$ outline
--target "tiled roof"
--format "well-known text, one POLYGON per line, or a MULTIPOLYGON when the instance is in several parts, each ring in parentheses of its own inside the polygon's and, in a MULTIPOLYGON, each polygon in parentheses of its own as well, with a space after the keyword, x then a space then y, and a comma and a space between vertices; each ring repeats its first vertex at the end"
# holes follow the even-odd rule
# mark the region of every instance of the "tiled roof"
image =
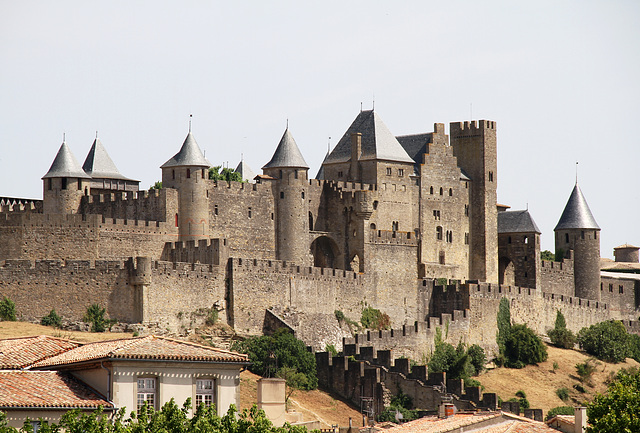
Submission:
POLYGON ((179 361, 231 363, 249 363, 248 356, 234 352, 184 341, 176 340, 165 337, 151 335, 140 337, 91 343, 86 344, 77 348, 37 363, 32 367, 39 368, 86 362, 88 361, 109 359, 113 360, 122 359, 179 361))
POLYGON ((96 138, 93 143, 91 148, 82 166, 83 170, 89 175, 94 178, 118 179, 127 180, 132 180, 127 178, 120 173, 105 149, 99 138, 96 138))
POLYGON ((37 362, 51 357, 82 345, 78 342, 42 335, 41 336, 27 337, 6 339, 0 340, 0 369, 21 369, 29 366, 37 362))
POLYGON ((512 211, 506 211, 498 212, 498 233, 541 233, 541 232, 530 214, 527 210, 516 210, 512 211))
POLYGON ((114 408, 112 404, 84 385, 65 373, 49 371, 0 371, 0 409, 15 408, 88 408, 96 409, 99 405, 105 408, 114 408))
POLYGON ((577 183, 576 183, 559 221, 554 230, 555 231, 565 229, 600 229, 594 218, 584 197, 577 183))
POLYGON ((409 156, 396 137, 391 133, 378 114, 373 111, 361 111, 347 130, 324 163, 339 163, 349 161, 351 157, 351 135, 354 133, 361 133, 361 160, 372 159, 411 163, 415 161, 409 156))
POLYGON ((544 423, 525 418, 511 414, 500 412, 495 412, 491 413, 456 414, 447 418, 426 417, 415 420, 387 430, 385 432, 394 433, 438 433, 468 431, 487 433, 557 433, 557 431, 549 427, 544 423))
POLYGON ((165 168, 183 166, 197 166, 210 167, 211 164, 204 156, 191 132, 189 132, 179 152, 161 166, 161 168, 165 168))
POLYGON ((66 142, 63 142, 49 170, 41 179, 63 177, 80 178, 85 178, 90 179, 90 176, 86 174, 75 157, 72 153, 66 142))
POLYGON ((270 161, 262 167, 263 169, 268 168, 309 168, 300 151, 293 137, 288 128, 287 127, 270 161))

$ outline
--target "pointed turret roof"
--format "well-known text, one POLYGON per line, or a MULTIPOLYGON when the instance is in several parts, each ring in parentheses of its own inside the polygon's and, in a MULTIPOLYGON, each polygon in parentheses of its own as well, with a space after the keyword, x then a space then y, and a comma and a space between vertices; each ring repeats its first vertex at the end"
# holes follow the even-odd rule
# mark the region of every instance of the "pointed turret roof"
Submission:
POLYGON ((179 152, 161 166, 160 168, 165 168, 183 166, 197 166, 210 167, 211 164, 204 156, 191 132, 189 132, 179 152))
POLYGON ((575 186, 564 209, 559 221, 554 230, 555 231, 565 229, 600 229, 594 218, 584 197, 576 181, 575 186))
POLYGON ((498 212, 498 233, 536 233, 540 234, 541 232, 530 214, 528 210, 515 210, 513 211, 506 211, 498 212))
POLYGON ((407 153, 395 136, 391 133, 378 114, 374 110, 360 112, 343 136, 329 156, 325 161, 327 163, 336 163, 349 161, 351 157, 351 135, 354 133, 362 133, 361 149, 362 153, 361 160, 369 159, 413 163, 415 162, 407 153))
POLYGON ((90 178, 90 176, 85 173, 81 167, 78 161, 72 153, 65 140, 63 142, 49 170, 41 179, 62 177, 69 178, 90 178))
POLYGON ((244 160, 241 160, 241 161, 236 168, 235 171, 236 172, 240 173, 241 176, 243 181, 247 181, 252 182, 256 175, 244 160))
POLYGON ((262 167, 262 169, 269 168, 309 168, 300 151, 293 137, 288 128, 287 127, 270 161, 262 167))
POLYGON ((127 180, 131 180, 120 173, 107 152, 100 139, 96 138, 93 143, 91 148, 82 166, 83 170, 89 175, 94 178, 118 179, 127 180))

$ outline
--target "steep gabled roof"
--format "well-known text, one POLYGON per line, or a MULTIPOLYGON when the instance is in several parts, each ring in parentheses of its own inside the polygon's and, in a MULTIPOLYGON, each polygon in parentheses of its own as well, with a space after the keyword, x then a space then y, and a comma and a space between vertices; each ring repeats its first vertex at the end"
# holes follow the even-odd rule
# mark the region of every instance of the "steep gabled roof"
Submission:
POLYGON ((498 212, 498 233, 541 233, 541 232, 530 214, 527 210, 516 210, 512 211, 506 211, 498 212))
POLYGON ((577 183, 576 183, 558 223, 555 228, 554 231, 566 229, 593 229, 600 230, 600 228, 596 222, 582 193, 577 183))
POLYGON ((29 366, 37 362, 75 348, 81 345, 81 343, 69 340, 42 335, 38 336, 4 339, 0 340, 0 369, 21 369, 29 366))
POLYGON ((33 368, 39 368, 73 364, 98 360, 113 360, 122 359, 177 361, 191 361, 229 363, 241 363, 245 364, 249 362, 247 355, 208 346, 204 346, 189 342, 158 336, 149 336, 89 343, 53 357, 44 360, 35 364, 33 368))
POLYGON ((107 409, 113 409, 114 405, 100 396, 95 392, 66 373, 51 371, 0 371, 0 409, 35 408, 87 408, 96 409, 101 406, 107 409))
POLYGON ((236 172, 240 173, 241 176, 243 181, 253 181, 256 175, 244 160, 241 160, 241 161, 236 168, 235 171, 236 172))
POLYGON ((351 155, 351 135, 354 133, 362 133, 361 150, 361 160, 383 160, 410 163, 415 163, 396 138, 389 130, 377 113, 372 111, 361 111, 347 130, 324 163, 337 163, 350 161, 351 155))
POLYGON ((83 170, 90 176, 94 178, 118 179, 127 180, 132 180, 127 178, 120 173, 107 152, 100 139, 96 138, 93 143, 89 152, 82 166, 83 170))
POLYGON ((74 156, 64 140, 49 170, 41 179, 50 178, 85 178, 89 179, 91 177, 85 173, 78 161, 74 156))
POLYGON ((288 128, 287 128, 284 133, 270 161, 262 167, 262 169, 269 168, 309 168, 300 151, 293 137, 288 128))
POLYGON ((211 164, 204 156, 191 132, 189 132, 179 152, 161 166, 161 168, 166 168, 182 166, 194 166, 211 167, 211 164))

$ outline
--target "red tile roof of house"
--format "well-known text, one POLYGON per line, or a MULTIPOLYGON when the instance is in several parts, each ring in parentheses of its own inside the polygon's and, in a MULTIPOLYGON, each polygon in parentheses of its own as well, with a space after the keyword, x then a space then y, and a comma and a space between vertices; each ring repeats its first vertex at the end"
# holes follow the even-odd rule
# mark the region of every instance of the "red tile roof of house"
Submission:
POLYGON ((40 368, 68 364, 75 364, 89 361, 110 359, 115 360, 119 359, 155 360, 197 362, 240 363, 248 364, 249 360, 247 355, 212 347, 164 337, 151 335, 149 336, 89 343, 50 358, 41 361, 33 365, 34 368, 40 368))
POLYGON ((65 373, 48 371, 15 371, 0 371, 0 409, 15 408, 63 408, 67 409, 78 408, 96 409, 100 405, 109 410, 114 406, 89 388, 65 373))
POLYGON ((485 412, 483 413, 459 413, 447 418, 430 417, 426 417, 406 423, 396 427, 385 430, 385 433, 439 433, 465 431, 472 431, 480 433, 555 433, 558 432, 544 423, 521 417, 513 414, 502 412, 485 412))
POLYGON ((39 336, 14 338, 0 340, 0 369, 21 369, 29 366, 35 363, 77 347, 81 345, 81 343, 69 340, 42 335, 39 336))

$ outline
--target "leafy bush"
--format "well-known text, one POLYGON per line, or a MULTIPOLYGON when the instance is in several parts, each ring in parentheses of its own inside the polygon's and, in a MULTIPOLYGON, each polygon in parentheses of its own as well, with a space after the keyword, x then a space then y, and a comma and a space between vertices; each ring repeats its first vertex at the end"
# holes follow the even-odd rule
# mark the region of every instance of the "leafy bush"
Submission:
POLYGON ((248 354, 252 364, 248 369, 254 373, 266 377, 272 374, 276 374, 282 367, 289 367, 306 376, 307 380, 302 389, 316 389, 318 384, 317 377, 315 356, 308 351, 304 343, 296 338, 285 328, 280 328, 272 336, 253 337, 235 345, 233 349, 248 354))
POLYGON ((219 314, 217 310, 215 308, 211 308, 205 322, 206 325, 211 326, 216 324, 219 318, 219 314))
POLYGON ((556 395, 562 400, 566 402, 569 398, 569 392, 568 388, 564 387, 560 388, 559 387, 556 391, 556 395))
POLYGON ((234 170, 230 168, 226 167, 221 169, 222 165, 209 168, 208 175, 209 179, 218 181, 221 180, 229 182, 234 181, 239 182, 243 182, 242 175, 234 170))
POLYGON ((478 375, 483 371, 486 364, 486 358, 485 353, 483 348, 478 345, 474 344, 468 348, 467 353, 469 355, 471 364, 474 369, 474 375, 478 375))
POLYGON ((562 312, 558 309, 554 329, 547 332, 552 344, 557 347, 568 349, 572 349, 576 341, 576 337, 570 330, 566 328, 566 322, 562 312))
POLYGON ((52 309, 48 315, 43 317, 41 320, 41 325, 45 326, 49 326, 57 328, 61 327, 62 323, 62 320, 60 316, 56 313, 55 309, 52 309))
POLYGON ((593 357, 583 363, 579 363, 575 365, 576 370, 579 377, 582 382, 590 386, 594 386, 591 383, 591 379, 593 374, 596 370, 597 362, 593 357))
POLYGON ((91 324, 91 332, 104 332, 106 329, 107 322, 104 317, 106 309, 101 307, 97 304, 93 304, 87 308, 83 321, 91 324))
POLYGON ((629 334, 629 343, 630 357, 637 361, 638 362, 640 362, 640 335, 634 334, 629 334))
POLYGON ((329 353, 332 357, 338 355, 338 351, 337 350, 333 344, 327 344, 325 347, 325 351, 329 353))
POLYGON ((526 393, 522 390, 518 390, 515 395, 520 398, 526 398, 526 393))
POLYGON ((391 321, 389 316, 385 313, 383 313, 379 310, 371 307, 367 307, 362 311, 361 318, 361 323, 363 327, 371 329, 380 330, 389 329, 391 325, 391 321))
POLYGON ((578 384, 574 384, 573 387, 576 390, 581 393, 585 393, 586 391, 586 390, 582 385, 578 384))
POLYGON ((387 421, 396 422, 400 421, 405 422, 417 419, 418 415, 417 411, 411 410, 413 406, 412 398, 400 389, 398 394, 392 397, 390 406, 386 407, 384 411, 377 417, 378 422, 382 422, 387 421), (397 415, 401 413, 401 417, 397 415))
POLYGON ((12 300, 5 296, 1 302, 0 300, 0 320, 7 321, 16 321, 16 317, 15 304, 12 300))
POLYGON ((586 431, 588 433, 601 432, 636 432, 640 431, 640 389, 640 374, 638 371, 632 372, 619 370, 616 381, 608 385, 607 394, 598 394, 594 399, 587 407, 587 413, 589 425, 586 431))
POLYGON ((582 328, 578 334, 578 342, 581 348, 590 354, 602 360, 610 362, 622 362, 631 354, 629 336, 621 321, 610 320, 593 325, 587 328, 582 328))
POLYGON ((346 317, 345 317, 344 313, 340 310, 335 310, 334 313, 335 316, 338 321, 340 322, 344 321, 346 317))
POLYGON ((548 411, 545 420, 549 420, 557 415, 574 415, 574 408, 570 406, 560 406, 552 408, 548 411))
POLYGON ((505 342, 505 365, 510 368, 522 368, 528 364, 536 364, 547 359, 547 351, 541 339, 529 328, 523 324, 517 324, 512 326, 508 337, 505 342))
POLYGON ((541 251, 541 258, 542 260, 553 261, 555 260, 555 254, 548 250, 543 250, 545 251, 541 251))

